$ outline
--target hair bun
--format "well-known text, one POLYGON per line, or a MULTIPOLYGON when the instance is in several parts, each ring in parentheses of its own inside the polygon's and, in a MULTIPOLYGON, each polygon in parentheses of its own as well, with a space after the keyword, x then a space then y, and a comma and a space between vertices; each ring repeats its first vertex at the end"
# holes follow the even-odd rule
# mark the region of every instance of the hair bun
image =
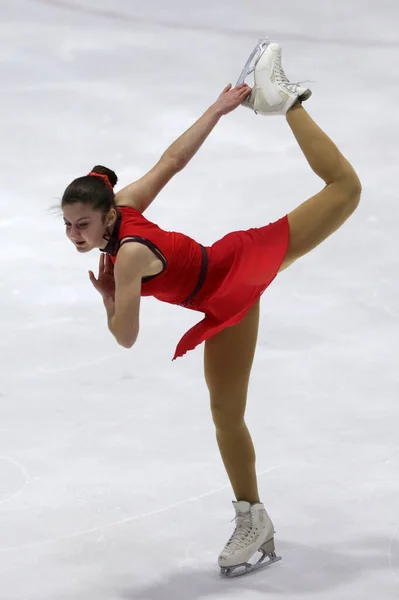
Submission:
POLYGON ((112 187, 113 187, 117 184, 118 178, 115 172, 101 165, 95 165, 97 166, 93 167, 92 172, 104 175, 107 177, 112 187))

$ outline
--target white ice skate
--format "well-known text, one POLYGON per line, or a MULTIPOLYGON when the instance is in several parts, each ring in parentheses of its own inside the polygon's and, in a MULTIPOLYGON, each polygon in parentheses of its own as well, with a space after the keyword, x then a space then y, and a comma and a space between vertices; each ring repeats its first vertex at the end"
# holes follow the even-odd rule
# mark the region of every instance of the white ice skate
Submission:
POLYGON ((234 532, 219 557, 218 563, 221 568, 221 575, 227 577, 233 577, 245 574, 255 570, 262 566, 266 566, 281 559, 275 554, 274 535, 274 529, 273 524, 266 511, 262 503, 252 505, 246 501, 233 502, 236 513, 235 521, 236 525, 234 532), (262 555, 258 561, 252 564, 249 561, 258 550, 262 555))
POLYGON ((241 105, 251 108, 256 114, 265 115, 285 115, 295 102, 308 100, 312 93, 310 89, 302 87, 299 83, 291 83, 286 76, 281 63, 281 47, 275 43, 271 43, 267 40, 262 40, 253 50, 236 84, 244 83, 247 76, 253 72, 254 78, 254 85, 251 93, 241 105))

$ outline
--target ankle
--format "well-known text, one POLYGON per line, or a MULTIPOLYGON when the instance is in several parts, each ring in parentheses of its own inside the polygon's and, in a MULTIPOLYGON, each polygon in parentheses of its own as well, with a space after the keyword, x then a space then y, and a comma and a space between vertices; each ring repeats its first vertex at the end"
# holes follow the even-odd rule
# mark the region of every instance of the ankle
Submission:
POLYGON ((240 496, 238 500, 237 498, 237 502, 238 502, 242 501, 247 502, 252 506, 258 504, 260 504, 260 500, 258 496, 249 496, 244 497, 240 496))
POLYGON ((299 109, 304 110, 303 106, 302 105, 302 101, 298 98, 292 106, 288 110, 286 114, 286 117, 289 117, 288 116, 291 112, 296 111, 299 109))

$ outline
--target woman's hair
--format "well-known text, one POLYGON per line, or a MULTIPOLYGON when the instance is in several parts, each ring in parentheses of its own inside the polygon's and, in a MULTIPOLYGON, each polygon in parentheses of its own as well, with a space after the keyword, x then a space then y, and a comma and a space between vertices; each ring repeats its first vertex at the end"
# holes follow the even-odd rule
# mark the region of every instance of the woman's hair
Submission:
POLYGON ((61 203, 61 207, 79 202, 90 206, 95 210, 101 211, 103 215, 107 214, 111 208, 116 208, 115 199, 113 188, 116 184, 118 180, 115 172, 101 165, 97 165, 92 169, 91 173, 96 173, 104 177, 99 177, 92 175, 88 175, 75 179, 66 189, 62 197, 61 203))

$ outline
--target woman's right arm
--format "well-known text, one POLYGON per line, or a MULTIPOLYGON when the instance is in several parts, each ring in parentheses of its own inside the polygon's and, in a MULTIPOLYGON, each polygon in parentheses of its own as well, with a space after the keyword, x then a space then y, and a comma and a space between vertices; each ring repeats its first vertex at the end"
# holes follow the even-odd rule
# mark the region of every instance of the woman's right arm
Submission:
POLYGON ((139 317, 142 277, 148 268, 149 260, 151 260, 151 253, 146 246, 136 243, 122 245, 119 251, 114 268, 109 255, 100 254, 98 278, 94 276, 93 272, 89 271, 90 280, 95 288, 102 296, 107 315, 108 328, 115 338, 118 344, 126 348, 132 347, 137 338, 139 330, 139 317))
POLYGON ((223 115, 227 114, 239 106, 252 89, 245 84, 233 88, 228 84, 215 103, 209 107, 203 115, 165 151, 158 162, 145 176, 122 189, 116 195, 116 204, 132 206, 140 212, 144 212, 171 178, 185 167, 197 152, 223 115))

